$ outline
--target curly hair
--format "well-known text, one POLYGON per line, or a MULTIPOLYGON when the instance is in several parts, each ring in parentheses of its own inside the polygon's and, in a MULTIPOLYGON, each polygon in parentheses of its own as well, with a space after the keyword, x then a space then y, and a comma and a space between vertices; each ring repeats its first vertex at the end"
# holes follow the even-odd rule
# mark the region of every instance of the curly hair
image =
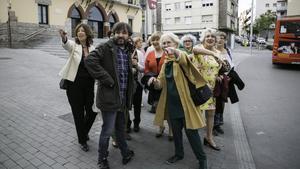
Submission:
POLYGON ((93 33, 89 25, 82 23, 80 24, 78 24, 75 29, 75 33, 76 37, 75 38, 75 42, 78 44, 80 44, 80 42, 77 36, 78 31, 79 33, 79 28, 83 27, 81 28, 83 28, 86 35, 87 36, 86 43, 86 44, 89 48, 92 43, 93 45, 93 37, 94 39, 93 33))
POLYGON ((185 34, 180 40, 181 45, 183 46, 184 45, 184 41, 187 40, 191 40, 192 41, 192 45, 193 47, 196 43, 196 37, 191 34, 185 34))

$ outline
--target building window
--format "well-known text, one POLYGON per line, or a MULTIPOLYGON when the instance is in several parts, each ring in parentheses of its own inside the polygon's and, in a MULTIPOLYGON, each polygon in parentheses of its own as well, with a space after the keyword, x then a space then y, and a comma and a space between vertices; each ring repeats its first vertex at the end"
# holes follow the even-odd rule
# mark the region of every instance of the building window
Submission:
POLYGON ((211 3, 208 5, 213 6, 213 3, 211 3))
POLYGON ((180 22, 180 17, 175 17, 175 24, 181 23, 180 22))
POLYGON ((128 19, 128 23, 133 30, 133 19, 128 19))
POLYGON ((81 23, 81 16, 78 9, 77 8, 73 8, 72 12, 71 13, 71 23, 72 33, 72 37, 73 37, 77 36, 75 34, 75 29, 77 25, 81 23))
POLYGON ((90 9, 87 17, 88 21, 88 25, 91 27, 94 37, 99 38, 103 38, 103 30, 104 32, 103 27, 104 27, 103 16, 99 9, 95 6, 90 9))
POLYGON ((165 23, 167 24, 171 24, 171 18, 165 18, 165 23))
POLYGON ((133 0, 128 0, 128 4, 133 4, 133 0))
POLYGON ((185 24, 191 24, 192 22, 192 17, 190 16, 185 16, 184 21, 185 19, 185 24))
POLYGON ((48 7, 49 6, 45 5, 38 4, 38 14, 39 24, 48 24, 48 7))
POLYGON ((171 11, 171 4, 165 4, 166 11, 171 11))
POLYGON ((205 22, 203 23, 208 22, 213 22, 213 15, 202 15, 202 22, 205 22))
POLYGON ((185 4, 185 8, 187 9, 192 8, 192 1, 186 1, 185 4))
POLYGON ((180 2, 176 2, 175 5, 175 10, 177 10, 181 9, 180 6, 180 2))
POLYGON ((273 7, 277 7, 277 3, 273 3, 273 7))
POLYGON ((269 7, 269 3, 267 3, 266 2, 265 7, 269 7))

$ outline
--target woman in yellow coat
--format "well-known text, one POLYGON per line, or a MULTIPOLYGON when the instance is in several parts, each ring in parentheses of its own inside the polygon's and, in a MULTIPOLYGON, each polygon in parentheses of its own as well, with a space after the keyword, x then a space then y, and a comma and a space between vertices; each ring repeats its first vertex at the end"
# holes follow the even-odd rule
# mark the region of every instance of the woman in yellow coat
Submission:
POLYGON ((184 128, 188 139, 195 155, 199 162, 199 169, 207 169, 206 155, 203 149, 198 131, 198 129, 205 126, 205 120, 200 111, 199 107, 195 106, 191 98, 186 77, 198 87, 204 86, 206 82, 202 77, 197 69, 187 57, 185 53, 178 50, 179 40, 177 36, 172 33, 168 33, 161 36, 161 42, 162 45, 167 54, 166 58, 159 75, 154 81, 155 88, 162 90, 158 104, 154 121, 154 125, 163 126, 164 119, 169 119, 172 125, 175 148, 175 155, 170 158, 166 161, 169 164, 177 162, 179 160, 183 159, 184 155, 182 137, 182 129, 184 128))

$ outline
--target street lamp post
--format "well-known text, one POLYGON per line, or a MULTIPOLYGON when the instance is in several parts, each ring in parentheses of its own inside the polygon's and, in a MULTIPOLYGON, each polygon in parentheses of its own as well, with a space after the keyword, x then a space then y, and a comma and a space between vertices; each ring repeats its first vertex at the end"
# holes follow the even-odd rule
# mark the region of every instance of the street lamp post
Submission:
POLYGON ((9 48, 12 48, 12 36, 11 29, 10 18, 11 4, 11 0, 6 1, 8 2, 8 22, 7 20, 8 26, 8 40, 9 48))
POLYGON ((252 39, 253 35, 253 18, 254 20, 253 15, 253 0, 252 0, 251 9, 251 18, 250 33, 250 43, 251 57, 252 55, 252 41, 253 37, 252 39))

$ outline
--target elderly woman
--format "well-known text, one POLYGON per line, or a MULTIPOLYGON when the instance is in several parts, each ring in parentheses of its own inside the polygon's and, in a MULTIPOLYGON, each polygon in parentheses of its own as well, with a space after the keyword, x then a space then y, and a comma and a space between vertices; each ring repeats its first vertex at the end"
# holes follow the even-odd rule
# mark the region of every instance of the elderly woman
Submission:
POLYGON ((190 96, 187 78, 198 87, 203 86, 207 83, 202 77, 196 68, 187 57, 186 53, 176 49, 179 44, 179 40, 177 36, 172 33, 168 33, 161 36, 161 43, 167 54, 165 62, 157 79, 154 80, 155 88, 159 88, 162 89, 161 95, 158 103, 157 110, 154 121, 154 125, 163 126, 163 122, 166 118, 170 119, 171 125, 173 130, 175 151, 175 155, 168 159, 165 163, 169 164, 174 163, 184 158, 182 134, 183 127, 195 155, 199 162, 200 169, 207 169, 206 155, 203 149, 198 131, 198 129, 205 126, 205 121, 200 111, 199 107, 195 106, 190 96))
POLYGON ((195 46, 196 42, 196 37, 191 34, 187 34, 183 36, 180 40, 180 42, 182 46, 182 48, 179 48, 183 51, 188 52, 186 53, 190 55, 191 53, 192 55, 193 46, 195 46))
MULTIPOLYGON (((152 113, 156 113, 157 104, 161 93, 161 90, 154 89, 153 84, 153 80, 157 77, 161 70, 163 63, 164 65, 165 59, 165 54, 161 46, 160 41, 161 34, 160 32, 156 32, 151 35, 150 41, 154 49, 154 50, 150 51, 146 56, 144 72, 144 76, 142 80, 142 82, 149 91, 148 98, 148 103, 153 106, 152 107, 150 112, 152 113)), ((157 139, 163 135, 165 128, 164 126, 160 126, 159 132, 156 135, 157 139)), ((169 126, 169 136, 168 136, 170 141, 173 140, 172 130, 171 129, 170 124, 169 126)))
MULTIPOLYGON (((215 31, 211 29, 208 29, 204 31, 203 36, 201 39, 201 44, 194 47, 193 51, 194 53, 193 62, 199 70, 201 74, 208 83, 208 85, 213 92, 215 85, 216 81, 218 78, 218 74, 221 67, 221 65, 218 58, 219 53, 218 52, 215 48, 216 42, 216 36, 215 31), (203 51, 204 50, 207 52, 203 53, 203 51)), ((205 111, 206 119, 207 126, 206 137, 204 137, 204 144, 217 151, 220 151, 220 149, 216 144, 213 139, 213 135, 212 133, 213 131, 214 117, 216 106, 216 101, 214 97, 211 97, 206 103, 200 106, 201 110, 205 111)))

